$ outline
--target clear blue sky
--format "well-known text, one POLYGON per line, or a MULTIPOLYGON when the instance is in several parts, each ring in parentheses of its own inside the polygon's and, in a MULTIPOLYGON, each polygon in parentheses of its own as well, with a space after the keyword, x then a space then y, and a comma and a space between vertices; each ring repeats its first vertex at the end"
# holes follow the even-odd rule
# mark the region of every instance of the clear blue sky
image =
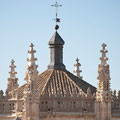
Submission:
MULTIPOLYGON (((120 0, 62 0, 58 0, 59 3, 63 5, 63 7, 59 9, 59 16, 61 19, 59 33, 65 41, 64 52, 64 63, 69 71, 73 72, 74 68, 73 63, 74 65, 77 56, 80 60, 81 65, 83 79, 88 82, 97 87, 97 69, 99 62, 100 64, 99 57, 101 56, 100 51, 102 42, 107 44, 107 48, 109 52, 107 55, 109 59, 108 63, 110 64, 111 78, 111 88, 119 90, 120 88, 120 76, 119 78, 120 72, 120 34, 120 0)), ((39 72, 46 70, 49 63, 49 49, 48 42, 51 37, 55 32, 54 27, 55 22, 51 20, 55 17, 55 8, 52 8, 50 5, 55 3, 55 0, 0 0, 0 89, 6 90, 7 84, 7 80, 9 76, 8 72, 10 71, 9 67, 11 59, 15 59, 16 63, 15 63, 17 67, 16 70, 18 72, 17 76, 19 79, 19 84, 21 85, 25 82, 24 79, 27 62, 26 59, 28 56, 27 52, 29 48, 29 45, 32 41, 35 45, 35 48, 37 52, 35 55, 38 59, 37 63, 39 66, 39 72)))

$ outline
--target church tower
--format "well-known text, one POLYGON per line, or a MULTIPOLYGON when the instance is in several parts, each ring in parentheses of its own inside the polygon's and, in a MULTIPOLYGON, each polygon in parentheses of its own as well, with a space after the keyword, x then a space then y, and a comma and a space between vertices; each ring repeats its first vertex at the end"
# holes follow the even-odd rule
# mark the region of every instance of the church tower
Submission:
POLYGON ((110 74, 109 65, 107 63, 108 57, 107 59, 106 54, 108 51, 104 48, 106 48, 106 44, 102 44, 102 50, 100 52, 102 53, 102 57, 100 57, 101 63, 98 67, 98 86, 96 94, 96 120, 111 120, 111 98, 110 83, 110 74))

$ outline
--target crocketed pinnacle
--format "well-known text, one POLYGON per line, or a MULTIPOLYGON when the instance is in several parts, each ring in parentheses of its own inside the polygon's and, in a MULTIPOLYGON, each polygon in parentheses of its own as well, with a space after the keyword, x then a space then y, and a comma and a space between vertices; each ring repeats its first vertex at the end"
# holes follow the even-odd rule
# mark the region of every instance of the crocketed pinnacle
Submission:
POLYGON ((34 66, 35 65, 35 61, 37 61, 37 58, 34 57, 34 53, 36 53, 36 52, 33 48, 34 46, 32 42, 30 45, 30 48, 28 52, 29 54, 29 58, 27 59, 29 68, 30 66, 34 66))
POLYGON ((98 91, 104 91, 108 90, 109 92, 110 88, 110 78, 111 80, 110 75, 109 65, 107 63, 108 58, 106 57, 106 53, 109 52, 105 49, 106 45, 104 42, 102 45, 102 50, 100 52, 102 53, 102 57, 100 57, 101 63, 102 64, 98 65, 98 79, 97 77, 98 81, 98 91))
POLYGON ((16 77, 17 72, 15 72, 15 70, 16 66, 14 64, 15 62, 12 58, 10 68, 11 68, 10 73, 9 71, 10 77, 11 79, 15 79, 16 77))
POLYGON ((39 67, 36 64, 35 62, 37 61, 37 58, 34 57, 34 53, 36 53, 36 51, 33 48, 34 47, 33 43, 30 44, 30 48, 28 52, 29 53, 29 58, 27 60, 28 61, 28 65, 27 65, 27 72, 26 72, 26 77, 25 77, 25 80, 32 79, 30 77, 37 76, 38 74, 37 68, 39 67), (29 77, 29 78, 28 78, 29 77))
POLYGON ((76 58, 76 64, 74 64, 75 68, 75 70, 73 71, 78 78, 82 78, 82 76, 80 76, 80 72, 82 72, 82 69, 81 71, 79 67, 82 65, 79 63, 79 59, 77 58, 76 58))
POLYGON ((102 53, 102 57, 100 57, 101 63, 101 65, 106 65, 107 63, 108 58, 106 57, 106 53, 107 53, 109 52, 105 49, 107 45, 104 43, 102 45, 102 50, 100 52, 102 53))
POLYGON ((108 52, 105 47, 106 47, 106 45, 104 42, 102 45, 102 50, 100 52, 102 53, 102 57, 100 58, 101 62, 100 66, 99 64, 98 67, 98 78, 97 76, 98 82, 98 86, 96 94, 96 100, 99 102, 103 102, 101 103, 108 102, 106 103, 111 102, 111 97, 110 82, 111 78, 110 77, 110 71, 109 64, 107 64, 108 57, 107 59, 106 54, 108 52))
POLYGON ((8 79, 7 89, 6 92, 8 93, 13 90, 17 88, 18 88, 19 84, 18 86, 18 78, 16 78, 17 71, 16 73, 15 69, 16 67, 14 63, 16 62, 12 59, 11 61, 11 65, 9 67, 11 68, 10 73, 9 71, 10 77, 8 79))

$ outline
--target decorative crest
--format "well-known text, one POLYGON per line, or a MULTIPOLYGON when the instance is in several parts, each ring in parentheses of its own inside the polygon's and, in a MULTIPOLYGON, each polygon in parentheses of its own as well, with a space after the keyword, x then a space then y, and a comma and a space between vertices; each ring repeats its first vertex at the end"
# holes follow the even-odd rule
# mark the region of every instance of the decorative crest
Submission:
POLYGON ((54 5, 51 5, 52 7, 56 7, 56 18, 52 20, 55 20, 56 24, 55 29, 57 31, 59 29, 59 25, 58 27, 57 23, 60 22, 60 18, 58 18, 58 7, 62 7, 62 5, 59 5, 57 1, 54 5))
POLYGON ((101 63, 101 65, 106 65, 107 63, 108 58, 106 57, 106 53, 107 53, 109 52, 105 49, 107 45, 104 43, 102 45, 102 50, 100 52, 102 53, 102 57, 100 57, 101 63))

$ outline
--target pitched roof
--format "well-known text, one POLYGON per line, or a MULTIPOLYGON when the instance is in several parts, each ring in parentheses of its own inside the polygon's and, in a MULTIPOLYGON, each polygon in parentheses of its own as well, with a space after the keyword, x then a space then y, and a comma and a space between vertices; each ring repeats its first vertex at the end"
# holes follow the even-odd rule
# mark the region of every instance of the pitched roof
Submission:
MULTIPOLYGON (((39 76, 39 80, 37 80, 37 88, 41 95, 44 96, 42 95, 53 96, 78 96, 85 95, 87 93, 87 89, 90 88, 92 94, 95 93, 96 93, 96 88, 83 80, 77 77, 68 71, 66 70, 53 70, 47 69, 47 70, 40 74, 39 76)), ((15 90, 14 94, 18 94, 19 98, 23 97, 23 95, 24 89, 26 84, 24 84, 24 85, 15 90)))
POLYGON ((50 95, 54 95, 56 96, 60 94, 60 95, 65 96, 67 93, 70 96, 76 95, 79 96, 79 95, 87 93, 87 89, 90 88, 92 93, 92 94, 96 92, 96 88, 88 83, 77 77, 71 73, 66 70, 62 71, 64 70, 48 70, 44 71, 39 77, 41 79, 39 80, 37 86, 38 84, 38 90, 40 91, 41 95, 48 94, 46 95, 52 96, 50 95))
POLYGON ((49 45, 53 45, 51 44, 58 45, 64 45, 64 41, 58 33, 57 30, 52 37, 49 42, 49 45))
MULTIPOLYGON (((21 98, 22 98, 24 94, 23 94, 26 84, 23 85, 14 90, 14 96, 16 96, 17 95, 19 100, 21 98)), ((12 95, 12 91, 7 94, 11 97, 12 95)))
POLYGON ((96 87, 93 86, 80 78, 79 78, 68 71, 66 71, 68 76, 76 83, 79 87, 80 88, 86 93, 87 93, 87 90, 89 87, 92 93, 96 93, 96 87))

